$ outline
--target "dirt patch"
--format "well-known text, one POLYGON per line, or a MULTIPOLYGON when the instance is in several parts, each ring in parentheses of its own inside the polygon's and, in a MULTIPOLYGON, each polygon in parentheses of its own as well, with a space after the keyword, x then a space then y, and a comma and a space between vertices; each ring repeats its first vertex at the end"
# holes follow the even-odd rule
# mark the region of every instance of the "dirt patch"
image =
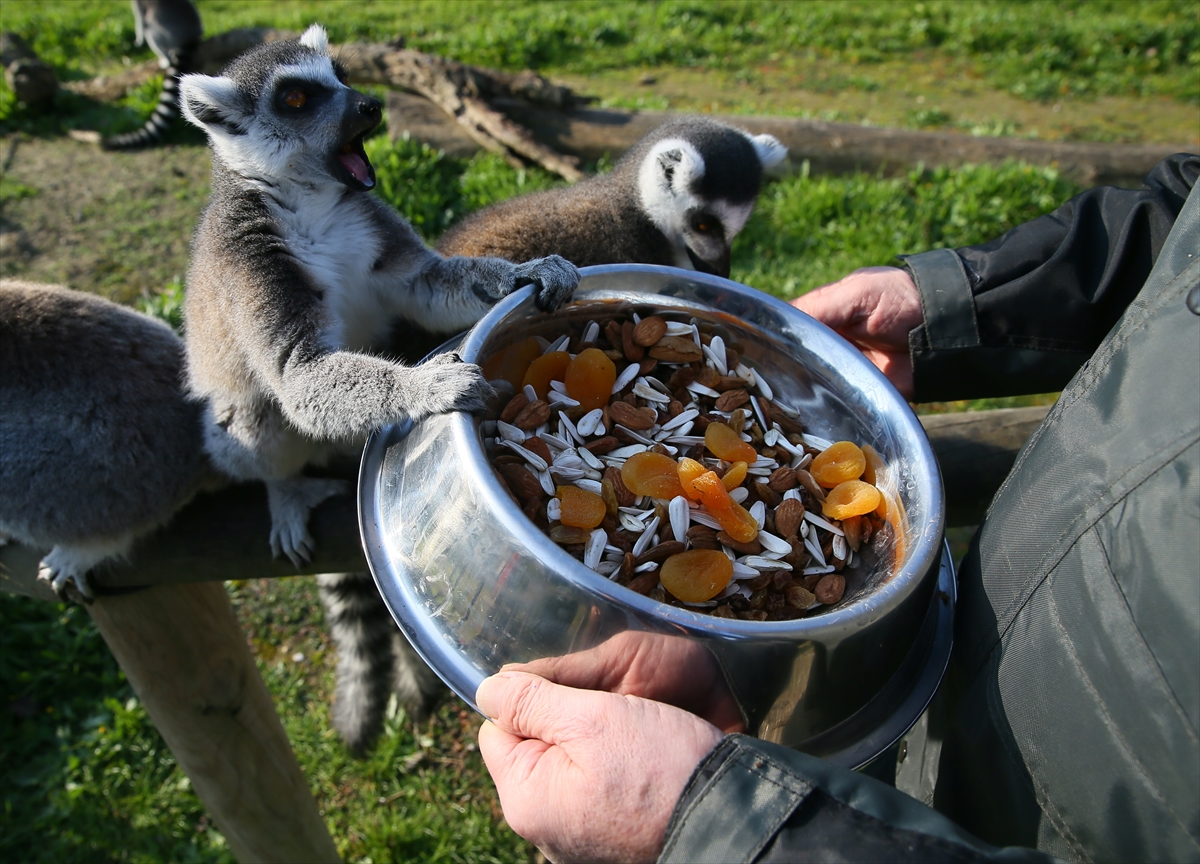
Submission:
POLYGON ((36 139, 15 135, 3 139, 3 196, 0 214, 0 274, 87 290, 126 303, 157 292, 186 273, 190 238, 208 194, 211 163, 207 148, 200 146, 171 146, 134 153, 111 153, 68 139, 36 139))

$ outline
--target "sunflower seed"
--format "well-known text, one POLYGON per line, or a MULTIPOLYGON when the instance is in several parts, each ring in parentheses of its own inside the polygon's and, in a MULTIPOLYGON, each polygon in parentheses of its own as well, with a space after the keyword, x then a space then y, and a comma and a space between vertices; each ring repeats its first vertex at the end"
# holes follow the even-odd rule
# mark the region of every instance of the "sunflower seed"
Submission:
POLYGON ((805 432, 802 437, 806 445, 818 451, 823 451, 832 446, 834 442, 805 432))
POLYGON ((662 430, 664 431, 677 429, 694 420, 699 416, 699 410, 693 408, 684 411, 672 418, 662 425, 662 430))
POLYGON ((614 395, 618 393, 631 383, 638 375, 640 370, 640 364, 636 363, 632 363, 624 369, 615 381, 611 393, 614 395))
POLYGON ((833 539, 831 550, 835 558, 845 561, 847 557, 848 548, 844 535, 835 535, 833 539))
POLYGON ((755 374, 756 382, 756 386, 760 393, 766 400, 773 400, 773 391, 766 381, 759 372, 755 374))
POLYGON ((695 394, 707 396, 715 398, 719 396, 719 392, 700 383, 693 381, 687 385, 686 389, 695 394))
POLYGON ((555 497, 551 497, 547 503, 546 512, 547 519, 552 522, 561 520, 561 500, 555 497))
POLYGON ((574 468, 554 465, 549 468, 550 473, 567 482, 574 482, 584 479, 587 475, 585 471, 579 468, 574 468))
POLYGON ((592 531, 586 544, 584 552, 584 564, 591 569, 595 570, 598 564, 600 563, 607 540, 607 533, 602 529, 598 528, 592 531))
POLYGON ((552 448, 560 450, 572 449, 572 444, 563 438, 548 432, 540 432, 536 435, 552 448))
POLYGON ((690 524, 689 503, 684 496, 675 496, 669 504, 669 513, 674 539, 679 542, 686 542, 686 532, 690 524))
POLYGON ((633 393, 647 401, 662 404, 669 404, 671 399, 668 395, 663 394, 648 384, 644 378, 639 378, 633 388, 633 393))
POLYGON ((742 504, 749 496, 749 490, 743 486, 739 486, 728 493, 730 498, 738 504, 742 504))
POLYGON ((655 570, 659 567, 659 563, 655 561, 651 561, 635 567, 633 572, 638 573, 643 573, 655 570))
POLYGON ((819 566, 823 567, 827 565, 819 543, 818 545, 811 533, 803 537, 803 541, 806 548, 815 560, 819 562, 819 566))
POLYGON ((804 568, 801 572, 803 576, 822 575, 834 572, 835 568, 833 565, 824 565, 820 566, 804 568))
POLYGON ((832 533, 839 536, 844 536, 844 531, 821 517, 816 515, 809 510, 806 510, 804 518, 811 523, 832 533))
POLYGON ((638 453, 647 451, 648 447, 643 444, 631 444, 615 449, 606 455, 610 458, 624 460, 638 453))
POLYGON ((736 580, 745 579, 751 579, 755 578, 759 575, 759 571, 740 562, 735 561, 733 564, 733 574, 732 578, 736 580))
POLYGON ((537 472, 539 482, 543 490, 548 495, 553 497, 556 493, 556 488, 552 478, 548 470, 537 472))
POLYGON ((591 451, 586 448, 578 448, 577 452, 582 462, 589 468, 595 471, 603 471, 605 466, 591 451))
POLYGON ((618 521, 623 529, 639 534, 644 529, 644 525, 639 519, 628 513, 618 512, 618 521))
POLYGON ((685 447, 694 446, 705 442, 705 438, 701 436, 679 435, 665 439, 670 443, 685 447))
POLYGON ((578 453, 587 451, 568 449, 562 451, 553 458, 553 465, 561 467, 574 468, 579 468, 583 466, 583 461, 578 453))
POLYGON ((569 335, 563 335, 557 339, 547 347, 543 354, 547 354, 565 350, 569 343, 570 339, 569 335))
POLYGON ((765 531, 760 531, 757 538, 765 550, 770 552, 787 554, 791 552, 790 544, 785 540, 775 535, 765 531))
POLYGON ((583 415, 575 425, 580 436, 587 437, 593 435, 603 419, 603 408, 596 408, 583 415))
POLYGON ((537 402, 539 398, 535 389, 530 383, 523 386, 523 393, 530 403, 537 402))
POLYGON ((497 421, 496 426, 496 430, 502 440, 513 442, 519 444, 523 443, 526 439, 526 435, 525 431, 511 424, 501 421, 497 421))
POLYGON ((594 320, 587 323, 581 340, 583 344, 595 343, 599 334, 599 324, 594 320))
POLYGON ((782 561, 761 556, 746 556, 740 560, 740 563, 756 570, 793 570, 792 565, 782 561))
POLYGON ((563 394, 567 394, 567 389, 565 383, 556 379, 552 379, 549 383, 550 389, 563 394))
POLYGON ((548 394, 548 400, 549 404, 556 407, 560 406, 573 407, 578 407, 581 403, 563 393, 556 391, 550 391, 548 394))
POLYGON ((585 443, 584 439, 579 434, 575 425, 566 414, 565 412, 559 411, 560 425, 560 436, 566 439, 568 435, 573 439, 580 444, 585 443))
POLYGON ((547 464, 541 457, 517 443, 506 439, 501 441, 500 445, 508 448, 514 451, 524 459, 539 472, 545 471, 548 467, 547 464))
POLYGON ((765 415, 759 402, 757 397, 752 394, 750 399, 754 412, 758 419, 762 429, 766 429, 768 424, 767 424, 765 415))
POLYGON ((674 336, 691 336, 692 326, 688 323, 668 321, 665 335, 674 336))
POLYGON ((627 435, 635 441, 650 447, 657 443, 655 440, 641 433, 619 424, 614 428, 622 430, 627 435))
POLYGON ((650 546, 654 538, 654 534, 660 523, 660 518, 656 515, 650 521, 641 535, 635 543, 632 551, 636 558, 644 553, 650 546))
POLYGON ((691 521, 717 530, 722 530, 722 527, 718 521, 706 512, 701 509, 690 509, 689 514, 691 521))
POLYGON ((793 500, 802 501, 799 490, 795 488, 786 491, 783 495, 783 500, 793 500))
POLYGON ((606 559, 599 564, 595 569, 601 575, 607 576, 611 579, 615 579, 619 572, 621 564, 620 561, 606 559))
POLYGON ((755 382, 755 375, 753 371, 743 363, 739 363, 735 368, 736 375, 746 381, 752 386, 755 382))
POLYGON ((755 502, 751 507, 749 511, 761 532, 761 530, 765 524, 766 506, 764 502, 760 500, 755 502))

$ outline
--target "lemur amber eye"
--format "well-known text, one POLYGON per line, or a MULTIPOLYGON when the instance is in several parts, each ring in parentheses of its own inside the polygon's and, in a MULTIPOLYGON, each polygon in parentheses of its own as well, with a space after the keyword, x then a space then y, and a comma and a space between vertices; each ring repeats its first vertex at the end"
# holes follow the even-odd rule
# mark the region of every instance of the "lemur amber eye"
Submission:
POLYGON ((298 109, 304 106, 307 100, 307 97, 303 90, 296 90, 288 91, 283 98, 284 103, 289 107, 298 109))
POLYGON ((707 222, 702 221, 696 224, 696 230, 703 233, 706 233, 711 229, 707 222))

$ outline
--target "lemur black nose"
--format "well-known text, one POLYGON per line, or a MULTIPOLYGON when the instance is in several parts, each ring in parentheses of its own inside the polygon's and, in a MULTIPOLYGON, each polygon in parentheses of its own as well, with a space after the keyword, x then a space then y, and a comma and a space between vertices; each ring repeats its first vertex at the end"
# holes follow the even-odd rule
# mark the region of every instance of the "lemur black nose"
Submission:
POLYGON ((358 108, 359 112, 373 120, 377 121, 381 119, 381 107, 382 103, 373 96, 359 103, 358 108))

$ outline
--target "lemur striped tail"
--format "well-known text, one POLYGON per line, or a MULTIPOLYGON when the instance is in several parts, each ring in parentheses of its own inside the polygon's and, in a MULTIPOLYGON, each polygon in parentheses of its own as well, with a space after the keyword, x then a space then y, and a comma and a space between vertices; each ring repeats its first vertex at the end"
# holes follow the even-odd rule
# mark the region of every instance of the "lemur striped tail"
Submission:
POLYGON ((179 66, 173 65, 164 70, 163 87, 155 110, 143 126, 138 130, 105 139, 100 143, 104 150, 121 150, 141 148, 158 144, 175 119, 179 116, 178 101, 179 78, 182 73, 179 66))
POLYGON ((338 652, 337 684, 333 709, 333 724, 352 753, 360 754, 367 750, 381 730, 389 696, 394 688, 401 705, 416 719, 423 719, 446 689, 420 658, 394 624, 370 574, 366 573, 320 574, 317 579, 327 624, 338 652))

